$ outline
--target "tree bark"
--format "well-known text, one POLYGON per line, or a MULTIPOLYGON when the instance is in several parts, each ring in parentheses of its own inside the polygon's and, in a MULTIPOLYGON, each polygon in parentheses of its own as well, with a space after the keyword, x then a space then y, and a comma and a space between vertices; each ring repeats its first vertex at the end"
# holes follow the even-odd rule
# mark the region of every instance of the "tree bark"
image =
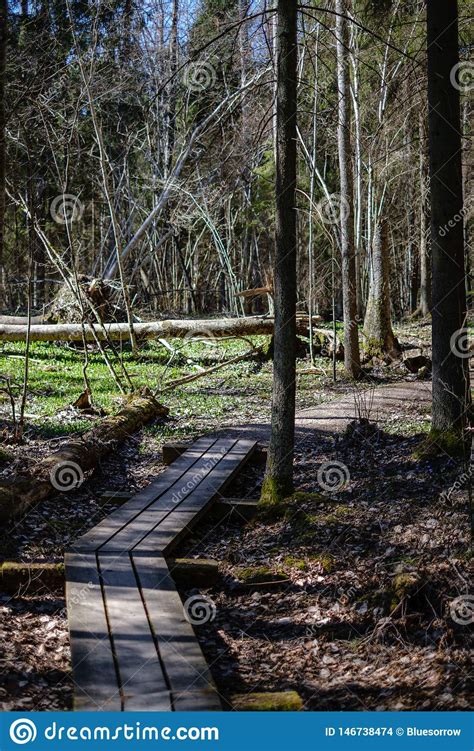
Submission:
MULTIPOLYGON (((183 338, 200 337, 204 338, 261 335, 273 335, 276 319, 261 317, 250 318, 227 318, 215 319, 169 320, 134 324, 134 330, 138 340, 162 338, 183 338)), ((102 341, 126 341, 129 337, 128 323, 107 324, 95 325, 93 330, 89 324, 40 324, 31 326, 30 341, 83 341, 83 332, 87 342, 94 342, 97 338, 102 341)), ((0 325, 0 341, 26 341, 27 325, 0 325)), ((296 326, 297 334, 308 335, 309 318, 299 318, 296 326)))
POLYGON ((4 273, 5 253, 5 223, 6 169, 6 120, 5 97, 6 57, 8 20, 8 4, 7 0, 0 0, 0 299, 4 305, 5 283, 5 271, 4 273))
POLYGON ((431 198, 432 301, 433 388, 432 393, 432 429, 434 433, 460 433, 465 425, 468 390, 468 360, 459 349, 459 335, 465 324, 466 306, 462 211, 463 205, 462 186, 460 100, 459 90, 451 80, 459 62, 458 39, 458 0, 427 0, 428 95, 429 109, 429 151, 431 198))
POLYGON ((337 75, 338 91, 338 144, 340 175, 340 227, 342 267, 345 367, 349 375, 356 379, 360 374, 360 357, 357 318, 357 286, 354 229, 353 184, 352 156, 351 151, 350 79, 349 38, 346 17, 347 13, 346 0, 336 0, 337 75))
POLYGON ((32 471, 0 483, 0 522, 23 512, 30 506, 56 492, 70 490, 81 484, 83 473, 96 467, 100 460, 114 449, 118 443, 123 441, 149 421, 168 414, 168 409, 162 405, 149 393, 131 395, 128 402, 117 414, 106 418, 86 433, 67 442, 56 452, 38 463, 32 471))
POLYGON ((398 355, 400 350, 398 342, 394 335, 391 322, 390 283, 390 262, 387 233, 388 227, 386 220, 381 219, 376 226, 371 263, 371 280, 366 313, 364 323, 364 333, 367 338, 367 348, 371 354, 388 354, 394 357, 398 355))
POLYGON ((262 490, 262 501, 275 502, 292 493, 295 417, 296 347, 296 283, 297 237, 296 210, 297 116, 297 4, 293 0, 278 0, 277 39, 277 104, 276 219, 274 270, 274 296, 275 318, 273 383, 271 433, 264 484, 262 490))
POLYGON ((427 316, 431 309, 431 285, 430 250, 428 234, 429 221, 428 212, 428 181, 426 151, 426 123, 423 115, 420 115, 419 131, 420 149, 420 163, 419 170, 420 192, 420 300, 420 311, 422 316, 427 316))

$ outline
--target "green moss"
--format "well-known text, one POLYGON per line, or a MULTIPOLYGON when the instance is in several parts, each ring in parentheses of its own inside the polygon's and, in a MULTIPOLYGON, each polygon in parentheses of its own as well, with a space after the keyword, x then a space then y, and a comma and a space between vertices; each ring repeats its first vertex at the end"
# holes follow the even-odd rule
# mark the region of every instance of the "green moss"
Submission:
POLYGON ((240 582, 247 585, 252 585, 264 583, 282 581, 287 579, 286 574, 282 571, 275 572, 267 566, 251 566, 249 567, 243 567, 236 570, 235 575, 240 582))
POLYGON ((312 558, 315 562, 319 562, 325 574, 330 574, 334 570, 336 559, 330 554, 322 554, 312 558))
POLYGON ((291 556, 287 556, 284 560, 285 565, 292 568, 296 568, 301 571, 305 571, 308 566, 307 562, 303 559, 299 559, 295 557, 291 556))
POLYGON ((291 494, 293 490, 293 483, 291 477, 279 476, 274 476, 268 473, 263 480, 261 495, 261 504, 266 505, 271 505, 278 504, 287 499, 291 494))
POLYGON ((256 692, 242 695, 236 695, 231 698, 231 703, 234 710, 239 711, 301 711, 303 708, 303 701, 297 692, 293 691, 283 691, 285 692, 263 693, 256 692))
POLYGON ((405 572, 396 575, 393 579, 391 588, 387 594, 390 594, 390 609, 393 610, 403 601, 415 596, 422 586, 421 578, 417 573, 411 572, 405 572))
POLYGON ((466 449, 466 440, 462 431, 457 431, 453 430, 441 431, 431 429, 426 439, 422 441, 412 454, 412 458, 416 460, 425 458, 436 455, 441 453, 445 453, 452 457, 460 457, 464 456, 466 449))
POLYGON ((291 499, 297 502, 326 502, 330 499, 317 492, 310 493, 297 491, 292 494, 291 499))

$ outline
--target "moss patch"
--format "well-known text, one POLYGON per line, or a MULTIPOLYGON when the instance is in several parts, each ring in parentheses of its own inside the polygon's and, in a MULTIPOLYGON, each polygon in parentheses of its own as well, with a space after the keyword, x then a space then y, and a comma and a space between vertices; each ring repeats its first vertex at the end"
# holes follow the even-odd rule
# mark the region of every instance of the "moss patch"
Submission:
POLYGON ((263 693, 256 692, 242 695, 236 695, 231 698, 231 703, 234 710, 239 711, 301 711, 303 708, 303 702, 297 691, 283 691, 285 692, 263 693))
POLYGON ((242 584, 249 585, 254 585, 275 582, 286 581, 288 576, 282 571, 275 572, 267 566, 250 566, 236 569, 235 575, 242 584))

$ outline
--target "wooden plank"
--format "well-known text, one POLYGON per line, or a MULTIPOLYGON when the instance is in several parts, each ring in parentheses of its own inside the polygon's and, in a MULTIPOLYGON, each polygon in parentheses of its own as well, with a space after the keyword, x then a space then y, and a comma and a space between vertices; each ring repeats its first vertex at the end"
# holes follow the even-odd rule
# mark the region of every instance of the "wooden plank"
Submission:
POLYGON ((171 692, 191 692, 196 691, 215 692, 215 685, 203 654, 192 627, 185 615, 185 609, 173 581, 164 558, 133 557, 133 563, 140 585, 141 592, 145 602, 150 622, 169 683, 171 692))
POLYGON ((184 474, 216 441, 212 439, 199 439, 188 452, 177 460, 151 483, 127 502, 78 539, 70 549, 79 552, 87 552, 96 550, 121 528, 135 518, 184 474))
POLYGON ((75 708, 87 711, 98 711, 103 710, 120 711, 122 707, 117 674, 110 639, 96 557, 67 552, 65 556, 66 578, 66 597, 70 637, 73 673, 75 688, 75 708))
POLYGON ((191 511, 186 513, 183 512, 179 514, 173 513, 169 514, 163 521, 148 533, 133 549, 133 556, 142 555, 149 557, 153 555, 166 555, 187 535, 192 531, 192 527, 197 523, 199 516, 194 512, 191 511))
MULTIPOLYGON (((160 524, 166 516, 166 512, 176 511, 189 496, 193 497, 200 492, 200 487, 205 483, 208 476, 215 473, 217 469, 226 458, 227 453, 234 447, 235 440, 224 439, 219 441, 209 450, 204 453, 180 478, 138 515, 120 529, 101 546, 100 550, 106 552, 122 550, 130 550, 136 545, 156 526, 160 524)), ((233 465, 241 462, 241 454, 236 454, 233 461, 233 465)), ((200 497, 209 500, 209 490, 200 493, 200 497)), ((185 511, 192 510, 194 506, 182 509, 185 511)), ((195 503, 197 512, 200 507, 195 503)), ((205 486, 212 489, 212 484, 205 486)), ((172 471, 172 467, 167 473, 172 471)))
POLYGON ((203 481, 197 486, 195 490, 182 500, 176 508, 176 512, 186 512, 193 511, 197 512, 203 509, 211 500, 215 499, 219 492, 227 485, 228 485, 242 465, 244 454, 234 453, 233 451, 224 457, 220 461, 203 481))
POLYGON ((171 704, 166 677, 163 671, 136 579, 131 560, 127 552, 121 555, 108 555, 101 553, 99 557, 99 567, 104 589, 105 600, 114 653, 117 661, 124 711, 130 711, 141 708, 142 702, 136 698, 151 694, 159 695, 161 703, 156 709, 160 711, 171 711, 171 704))

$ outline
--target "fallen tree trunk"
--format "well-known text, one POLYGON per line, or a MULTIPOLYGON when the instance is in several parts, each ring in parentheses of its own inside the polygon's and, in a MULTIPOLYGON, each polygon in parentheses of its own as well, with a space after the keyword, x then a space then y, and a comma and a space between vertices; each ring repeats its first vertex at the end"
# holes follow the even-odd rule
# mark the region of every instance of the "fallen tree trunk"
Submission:
MULTIPOLYGON (((0 325, 7 325, 22 326, 26 327, 28 324, 28 316, 20 316, 0 315, 0 325)), ((42 325, 46 319, 44 315, 35 315, 31 317, 31 325, 42 325)))
MULTIPOLYGON (((195 320, 167 320, 134 324, 134 330, 138 340, 165 338, 214 338, 256 335, 273 335, 274 319, 262 317, 201 319, 195 320)), ((54 324, 32 325, 30 331, 30 341, 72 341, 83 342, 83 332, 87 342, 95 342, 94 335, 101 340, 124 341, 129 340, 129 328, 127 323, 114 323, 112 324, 95 325, 93 330, 89 324, 54 324)), ((26 341, 27 326, 9 325, 0 325, 0 341, 26 341)), ((297 334, 308 335, 308 318, 297 318, 297 334)), ((330 339, 331 331, 324 332, 330 339)))
POLYGON ((149 421, 168 415, 168 409, 159 403, 148 390, 131 395, 117 414, 106 418, 87 432, 64 443, 59 450, 41 461, 30 472, 12 477, 0 483, 0 521, 4 521, 12 516, 23 513, 28 507, 56 492, 68 492, 80 486, 84 480, 84 473, 96 467, 99 461, 119 444, 149 421))

